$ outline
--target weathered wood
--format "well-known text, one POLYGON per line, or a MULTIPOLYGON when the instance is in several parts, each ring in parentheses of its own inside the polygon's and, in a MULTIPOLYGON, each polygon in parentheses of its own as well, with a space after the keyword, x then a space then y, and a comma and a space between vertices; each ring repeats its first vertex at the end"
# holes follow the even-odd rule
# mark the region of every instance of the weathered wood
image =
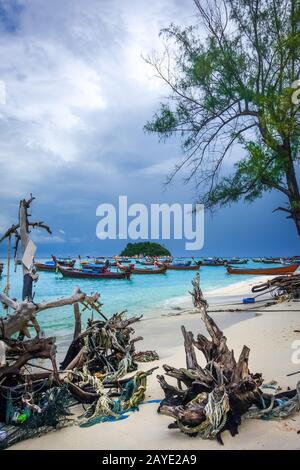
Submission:
POLYGON ((184 339, 184 345, 186 356, 186 361, 187 369, 197 369, 199 366, 196 357, 195 351, 193 345, 193 335, 191 332, 187 332, 184 326, 181 327, 181 328, 184 339))
POLYGON ((232 376, 232 381, 236 382, 240 382, 242 380, 246 378, 250 375, 250 372, 248 366, 248 362, 250 351, 250 349, 246 346, 244 346, 241 353, 235 368, 234 371, 233 378, 232 376))
POLYGON ((88 304, 98 301, 100 296, 98 293, 88 296, 78 288, 77 288, 72 296, 52 301, 43 302, 39 304, 35 304, 27 301, 17 302, 8 298, 5 294, 0 294, 0 301, 10 306, 16 310, 12 314, 2 318, 2 322, 0 324, 0 334, 2 338, 9 338, 16 333, 22 331, 27 327, 29 322, 35 319, 36 315, 43 311, 54 308, 57 308, 76 303, 84 302, 88 304))
POLYGON ((177 428, 190 435, 200 434, 204 438, 215 437, 222 443, 221 432, 227 428, 233 435, 237 434, 242 415, 253 405, 261 406, 260 398, 262 393, 258 388, 262 383, 261 374, 251 374, 248 367, 250 349, 244 345, 237 363, 234 356, 234 352, 228 348, 226 338, 213 319, 208 315, 207 310, 208 305, 204 298, 199 284, 201 276, 197 275, 192 282, 193 286, 192 294, 195 307, 198 309, 207 331, 210 339, 201 334, 197 334, 197 339, 182 326, 187 369, 177 369, 167 365, 163 365, 166 375, 175 378, 180 388, 169 385, 163 376, 157 376, 166 396, 160 404, 159 412, 176 419, 176 424, 172 424, 171 428, 177 428), (198 365, 194 347, 202 352, 207 363, 204 369, 198 365), (181 382, 186 386, 185 392, 181 393, 181 382))
POLYGON ((80 368, 84 363, 86 359, 87 351, 86 347, 84 345, 75 357, 66 367, 67 370, 71 370, 75 368, 80 368))
POLYGON ((74 331, 73 340, 76 340, 80 334, 81 332, 81 315, 79 305, 77 301, 73 306, 74 312, 75 322, 74 331))
MULTIPOLYGON (((28 244, 29 238, 28 212, 27 211, 30 206, 31 202, 35 199, 32 197, 27 201, 24 199, 20 201, 19 210, 19 224, 20 228, 19 230, 21 242, 21 248, 22 258, 25 252, 25 251, 28 244)), ((28 271, 28 270, 23 263, 22 265, 23 271, 23 275, 25 275, 28 271)))
POLYGON ((14 363, 8 366, 0 367, 0 377, 11 375, 16 375, 20 374, 20 370, 29 360, 37 358, 54 360, 56 352, 55 337, 51 337, 44 339, 35 339, 27 341, 22 341, 14 343, 9 343, 9 347, 7 350, 7 360, 14 360, 14 363))

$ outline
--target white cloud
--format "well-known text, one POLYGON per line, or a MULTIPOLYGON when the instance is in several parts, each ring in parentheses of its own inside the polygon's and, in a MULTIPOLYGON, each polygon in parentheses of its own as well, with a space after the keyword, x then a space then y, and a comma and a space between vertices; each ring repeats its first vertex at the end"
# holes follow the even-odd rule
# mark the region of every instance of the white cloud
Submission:
POLYGON ((39 244, 60 244, 65 243, 65 239, 62 236, 58 235, 46 235, 42 232, 39 230, 34 230, 33 232, 32 230, 30 237, 34 243, 39 244))
POLYGON ((21 7, 14 11, 9 1, 5 3, 9 20, 14 26, 14 30, 0 26, 0 80, 4 80, 6 87, 6 104, 0 104, 0 162, 1 172, 5 177, 0 186, 0 197, 5 213, 7 204, 33 192, 42 202, 51 203, 50 213, 56 206, 61 213, 72 214, 82 209, 72 203, 79 195, 87 209, 90 196, 99 195, 99 199, 104 198, 103 193, 114 193, 124 180, 124 175, 144 177, 141 169, 146 168, 145 174, 162 172, 167 164, 160 162, 166 150, 160 146, 161 153, 151 151, 157 144, 156 138, 144 135, 141 127, 152 114, 165 90, 141 57, 161 46, 158 36, 160 28, 178 20, 189 23, 194 9, 191 0, 155 0, 151 2, 136 0, 88 0, 52 0, 48 3, 37 0, 16 0, 21 7))

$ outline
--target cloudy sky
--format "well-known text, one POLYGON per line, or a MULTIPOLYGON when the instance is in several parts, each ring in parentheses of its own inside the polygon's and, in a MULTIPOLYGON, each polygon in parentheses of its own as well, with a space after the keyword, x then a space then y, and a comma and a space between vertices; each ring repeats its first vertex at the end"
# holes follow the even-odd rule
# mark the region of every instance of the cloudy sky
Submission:
MULTIPOLYGON (((120 194, 128 195, 129 203, 193 202, 195 196, 193 186, 184 186, 180 178, 165 191, 163 185, 166 177, 181 154, 178 142, 158 143, 156 136, 143 134, 143 125, 152 115, 168 91, 141 57, 162 47, 158 31, 172 22, 189 25, 196 21, 193 0, 48 0, 0 0, 0 80, 5 83, 7 102, 0 104, 0 233, 15 221, 19 199, 33 193, 37 199, 33 207, 34 218, 45 220, 53 229, 53 237, 38 232, 33 235, 41 253, 115 253, 125 242, 101 241, 96 238, 96 209, 99 203, 116 203, 120 194)), ((281 197, 272 193, 251 206, 240 204, 206 217, 204 254, 292 254, 298 251, 298 238, 292 223, 279 214, 271 214, 281 197)), ((174 252, 183 254, 183 242, 173 241, 168 244, 174 252)))

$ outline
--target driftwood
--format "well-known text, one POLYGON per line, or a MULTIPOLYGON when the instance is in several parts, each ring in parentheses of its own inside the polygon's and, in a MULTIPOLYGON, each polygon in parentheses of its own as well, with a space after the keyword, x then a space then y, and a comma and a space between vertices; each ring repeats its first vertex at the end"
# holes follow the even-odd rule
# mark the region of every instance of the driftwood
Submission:
POLYGON ((0 327, 0 338, 7 339, 19 332, 23 332, 25 336, 29 337, 28 327, 30 323, 36 319, 37 314, 48 309, 57 308, 78 303, 82 303, 91 305, 96 303, 99 299, 100 295, 96 293, 91 296, 89 296, 80 290, 80 288, 77 288, 72 296, 51 301, 44 302, 37 304, 27 301, 27 300, 19 302, 9 298, 4 294, 0 293, 0 301, 7 306, 11 307, 15 311, 11 314, 1 318, 0 327))
POLYGON ((299 298, 300 294, 300 274, 296 274, 292 275, 278 276, 263 283, 253 286, 251 290, 255 293, 261 293, 266 292, 270 293, 273 297, 277 298, 283 296, 284 296, 288 299, 295 298, 299 298))
POLYGON ((31 360, 39 358, 44 359, 51 359, 54 369, 54 371, 57 375, 57 370, 55 360, 56 351, 55 336, 43 339, 35 339, 27 341, 18 341, 5 343, 7 344, 7 352, 6 357, 7 361, 14 360, 14 363, 0 368, 0 379, 5 376, 20 374, 20 369, 31 360))
MULTIPOLYGON (((200 277, 198 272, 192 282, 193 286, 192 298, 195 307, 199 310, 210 339, 199 333, 195 340, 192 332, 188 332, 182 327, 186 360, 186 368, 179 369, 167 365, 163 366, 167 376, 175 378, 178 386, 168 384, 163 376, 158 376, 159 382, 166 396, 160 404, 158 411, 162 414, 175 418, 175 422, 170 425, 171 429, 178 428, 183 432, 192 436, 198 435, 203 438, 215 438, 222 443, 221 433, 225 430, 229 430, 232 436, 238 433, 238 428, 241 423, 241 417, 247 413, 251 406, 255 406, 258 410, 273 403, 270 396, 264 396, 260 387, 264 381, 260 373, 252 374, 248 367, 250 349, 245 345, 237 361, 235 359, 234 352, 228 348, 227 339, 214 321, 207 313, 208 304, 204 298, 200 286, 200 277), (199 365, 196 357, 195 348, 202 353, 206 361, 205 368, 199 365)), ((291 391, 292 400, 296 400, 298 391, 291 391)))
MULTIPOLYGON (((137 371, 137 365, 134 360, 135 344, 143 338, 134 336, 133 324, 142 317, 125 318, 124 312, 115 315, 107 321, 90 319, 85 330, 81 332, 81 317, 79 300, 74 305, 74 332, 71 344, 59 372, 56 365, 56 351, 55 338, 36 338, 28 340, 2 339, 6 346, 5 366, 0 367, 0 421, 6 420, 9 428, 3 427, 8 436, 0 443, 0 447, 7 447, 20 440, 47 432, 55 427, 61 427, 70 423, 65 414, 70 405, 79 403, 91 405, 79 422, 85 426, 119 417, 127 410, 134 409, 144 399, 147 382, 147 378, 156 368, 151 369, 146 372, 137 371), (30 406, 31 414, 24 425, 14 428, 14 416, 28 411, 30 406), (35 359, 49 359, 52 363, 52 370, 36 362, 35 359), (41 368, 42 372, 30 371, 28 367, 41 368), (45 394, 48 394, 50 401, 45 403, 45 394), (122 377, 131 371, 135 375, 122 377), (40 410, 41 416, 34 410, 40 410)), ((87 308, 89 297, 84 295, 82 304, 87 308)), ((94 294, 91 305, 95 306, 96 298, 94 294)))
MULTIPOLYGON (((0 294, 0 302, 9 314, 0 317, 0 412, 1 432, 0 447, 7 447, 20 440, 65 425, 69 407, 73 404, 84 403, 93 405, 93 419, 89 425, 95 421, 99 422, 109 417, 119 416, 124 411, 136 407, 144 398, 148 376, 154 369, 147 372, 137 371, 138 366, 134 359, 136 343, 144 338, 134 336, 133 324, 142 317, 125 318, 125 312, 117 313, 108 320, 101 310, 100 295, 96 293, 89 295, 77 288, 71 296, 54 300, 34 303, 27 283, 22 293, 22 301, 10 298, 7 291, 0 294), (38 314, 46 310, 62 307, 73 304, 74 316, 74 329, 73 338, 59 371, 56 362, 56 348, 55 337, 45 338, 38 322, 38 314), (99 313, 101 320, 89 319, 86 330, 82 331, 81 315, 80 308, 99 313), (31 340, 30 327, 35 329, 36 337, 31 340), (53 368, 47 368, 42 360, 49 360, 53 368), (137 372, 130 378, 122 378, 129 372, 137 372), (4 420, 8 427, 3 427, 4 420), (8 434, 4 439, 3 432, 8 434), (114 402, 113 396, 117 397, 114 402)), ((12 235, 16 237, 15 258, 17 260, 17 250, 20 241, 23 257, 29 240, 30 230, 37 227, 42 228, 51 233, 50 228, 42 222, 31 222, 29 209, 34 198, 29 199, 20 201, 18 214, 19 222, 6 231, 0 242, 8 238, 9 242, 8 260, 10 261, 10 243, 12 235)), ((151 350, 138 354, 137 358, 143 358, 147 361, 157 359, 157 354, 151 350)), ((23 265, 24 280, 35 273, 23 265)), ((89 422, 89 409, 86 417, 89 422)))

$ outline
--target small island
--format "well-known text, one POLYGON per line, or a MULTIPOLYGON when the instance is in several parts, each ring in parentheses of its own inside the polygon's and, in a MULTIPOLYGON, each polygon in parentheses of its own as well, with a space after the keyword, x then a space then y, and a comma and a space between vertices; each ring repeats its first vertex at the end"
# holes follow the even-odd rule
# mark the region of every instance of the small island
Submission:
POLYGON ((152 256, 150 257, 159 256, 171 256, 171 253, 163 246, 158 243, 150 242, 141 242, 137 243, 128 243, 124 250, 120 254, 120 256, 126 256, 130 257, 137 256, 152 256))

